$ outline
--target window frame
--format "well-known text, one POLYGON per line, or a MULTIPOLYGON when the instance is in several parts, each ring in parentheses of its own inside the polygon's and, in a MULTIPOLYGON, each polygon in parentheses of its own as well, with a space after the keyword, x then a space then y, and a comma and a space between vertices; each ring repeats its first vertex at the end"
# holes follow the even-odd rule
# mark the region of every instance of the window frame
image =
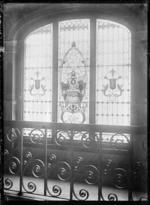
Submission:
MULTIPOLYGON (((58 25, 60 21, 70 20, 81 19, 89 19, 90 23, 90 68, 89 73, 90 71, 90 76, 89 83, 90 81, 89 94, 89 120, 89 124, 95 124, 96 116, 95 118, 96 110, 96 61, 96 31, 97 33, 96 27, 97 19, 108 20, 110 19, 99 18, 97 15, 92 16, 90 15, 82 15, 78 16, 74 15, 76 16, 72 16, 72 18, 67 17, 63 18, 59 17, 57 20, 57 17, 54 21, 50 21, 48 24, 40 25, 41 26, 35 29, 37 29, 43 26, 45 26, 49 24, 52 24, 53 30, 53 37, 52 41, 53 47, 53 55, 52 60, 53 58, 52 67, 52 80, 53 78, 52 85, 52 122, 57 122, 57 109, 58 89, 58 35, 58 25)), ((116 23, 118 23, 126 28, 130 31, 132 38, 132 34, 128 27, 127 27, 119 22, 117 22, 111 19, 110 21, 116 23)), ((131 90, 130 97, 131 101, 130 102, 132 105, 132 100, 131 95, 132 91, 132 87, 131 85, 131 90)), ((132 119, 131 114, 132 116, 131 109, 131 105, 130 108, 130 119, 132 119)), ((25 49, 25 39, 24 41, 24 51, 25 49)), ((132 39, 131 41, 131 49, 132 47, 132 39)), ((21 93, 23 94, 23 87, 21 93)), ((22 76, 22 79, 24 79, 24 76, 22 76)), ((23 106, 23 100, 22 102, 22 108, 23 106)), ((23 120, 22 116, 20 120, 23 120)), ((131 67, 131 72, 132 70, 132 65, 131 67)), ((22 88, 23 86, 23 82, 22 82, 22 88)), ((24 70, 24 66, 23 64, 23 68, 24 70)), ((28 33, 31 34, 32 32, 28 33)), ((23 117, 23 112, 22 115, 23 117)))
MULTIPOLYGON (((93 37, 96 36, 96 19, 102 19, 109 20, 116 23, 120 24, 128 29, 131 33, 131 92, 130 97, 131 95, 130 118, 130 125, 134 124, 131 110, 132 110, 133 99, 132 94, 132 90, 134 90, 132 84, 133 84, 132 79, 132 54, 133 50, 132 45, 132 31, 133 29, 127 20, 120 19, 116 13, 113 17, 106 13, 101 13, 93 11, 93 9, 89 9, 86 12, 76 11, 70 15, 70 12, 62 13, 55 15, 55 17, 51 14, 47 14, 41 18, 41 19, 38 23, 36 19, 34 26, 30 21, 29 25, 25 25, 26 28, 28 28, 24 33, 20 31, 18 37, 19 43, 16 47, 17 51, 15 55, 16 66, 15 77, 18 81, 16 85, 16 90, 15 94, 16 98, 17 106, 15 118, 17 120, 22 120, 23 118, 22 107, 23 109, 23 83, 24 75, 23 77, 24 61, 24 41, 27 36, 28 35, 37 29, 48 24, 53 24, 53 30, 54 34, 55 38, 53 38, 53 51, 56 55, 53 55, 53 80, 55 75, 56 80, 52 82, 52 90, 58 90, 57 80, 58 78, 57 74, 58 70, 58 48, 58 35, 55 35, 58 31, 58 22, 63 20, 84 19, 90 19, 90 30, 91 34, 90 39, 90 80, 90 99, 89 116, 91 116, 89 119, 89 124, 95 124, 95 102, 95 92, 91 92, 96 88, 95 82, 91 80, 91 79, 95 78, 96 68, 96 62, 94 59, 96 55, 96 38, 93 37), (17 61, 18 57, 21 59, 19 64, 17 61)), ((57 104, 54 102, 57 102, 57 96, 53 91, 52 94, 52 122, 57 122, 57 104)))

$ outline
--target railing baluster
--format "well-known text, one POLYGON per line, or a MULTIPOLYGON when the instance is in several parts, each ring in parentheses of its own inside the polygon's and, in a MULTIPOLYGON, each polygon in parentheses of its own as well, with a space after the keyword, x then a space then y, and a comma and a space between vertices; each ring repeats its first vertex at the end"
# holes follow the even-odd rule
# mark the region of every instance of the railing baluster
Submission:
POLYGON ((20 190, 19 195, 22 195, 22 191, 23 179, 23 128, 21 125, 21 134, 20 138, 21 136, 20 143, 20 190))
POLYGON ((128 195, 128 199, 129 201, 133 201, 132 192, 132 183, 133 169, 133 138, 132 140, 133 136, 133 135, 130 134, 130 138, 129 151, 129 159, 130 157, 129 162, 129 167, 130 165, 129 170, 129 180, 128 187, 129 185, 128 195))
POLYGON ((71 167, 70 181, 70 201, 72 201, 73 191, 73 160, 72 162, 73 158, 73 131, 71 131, 71 143, 70 150, 71 154, 70 152, 71 159, 71 163, 70 161, 71 167))
POLYGON ((45 154, 44 152, 45 160, 45 164, 44 177, 44 196, 46 196, 47 186, 47 129, 45 129, 45 133, 44 144, 45 154))
POLYGON ((98 201, 101 201, 102 197, 102 132, 98 133, 101 134, 99 136, 99 140, 98 147, 99 151, 98 164, 99 175, 98 180, 99 180, 98 183, 98 201))

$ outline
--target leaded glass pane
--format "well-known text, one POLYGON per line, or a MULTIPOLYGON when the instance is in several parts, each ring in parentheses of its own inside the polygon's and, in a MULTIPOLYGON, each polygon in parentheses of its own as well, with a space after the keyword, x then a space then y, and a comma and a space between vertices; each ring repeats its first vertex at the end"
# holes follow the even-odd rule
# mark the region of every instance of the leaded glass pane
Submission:
POLYGON ((23 110, 23 118, 24 120, 33 121, 41 121, 50 122, 52 117, 52 24, 50 24, 40 28, 32 33, 26 38, 25 43, 25 58, 24 81, 24 89, 23 110))
POLYGON ((130 102, 131 72, 131 35, 129 30, 123 26, 119 24, 110 21, 104 20, 100 20, 98 19, 96 23, 96 41, 97 45, 96 50, 96 124, 115 125, 130 125, 130 102))
POLYGON ((64 21, 59 22, 59 37, 58 35, 59 43, 59 47, 58 54, 59 58, 58 79, 58 122, 71 123, 88 123, 89 121, 89 75, 90 53, 90 21, 87 19, 78 19, 74 20, 64 21))

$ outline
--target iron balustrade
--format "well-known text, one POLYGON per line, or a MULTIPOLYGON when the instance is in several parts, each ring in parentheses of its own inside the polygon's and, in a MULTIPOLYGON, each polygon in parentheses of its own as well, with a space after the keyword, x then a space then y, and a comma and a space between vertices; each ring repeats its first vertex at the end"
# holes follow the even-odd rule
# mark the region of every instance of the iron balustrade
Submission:
MULTIPOLYGON (((127 200, 132 201, 134 188, 132 183, 137 179, 139 171, 144 170, 143 164, 141 163, 134 165, 133 156, 133 142, 137 134, 146 134, 146 127, 126 126, 112 126, 85 124, 50 123, 38 122, 16 121, 4 121, 4 163, 5 167, 4 176, 4 192, 7 193, 12 191, 18 194, 22 197, 26 194, 31 194, 32 197, 38 195, 46 197, 50 200, 60 199, 67 200, 87 200, 91 199, 89 187, 92 188, 97 189, 96 200, 101 201, 116 201, 120 200, 117 193, 109 193, 105 197, 103 191, 104 187, 109 183, 109 178, 113 179, 113 186, 118 190, 122 189, 127 190, 128 194, 127 200), (39 193, 38 189, 39 180, 42 188, 39 193), (66 190, 65 185, 69 191, 67 198, 65 194, 66 190), (15 184, 16 176, 18 180, 17 185, 15 184), (119 160, 117 161, 116 156, 119 156, 119 160), (121 163, 125 164, 125 167, 121 165, 121 163), (111 156, 115 156, 114 160, 111 156), (109 138, 106 141, 106 136, 109 138)), ((138 200, 146 200, 145 195, 138 200)))

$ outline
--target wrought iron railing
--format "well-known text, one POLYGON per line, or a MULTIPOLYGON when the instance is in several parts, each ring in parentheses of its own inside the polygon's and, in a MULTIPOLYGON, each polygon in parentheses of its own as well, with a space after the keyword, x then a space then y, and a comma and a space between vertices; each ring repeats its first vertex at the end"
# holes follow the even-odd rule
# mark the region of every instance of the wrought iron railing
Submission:
MULTIPOLYGON (((142 169, 142 177, 146 172, 142 163, 135 163, 133 159, 133 148, 134 136, 141 134, 146 134, 146 128, 123 126, 105 126, 86 124, 81 125, 77 124, 50 123, 36 122, 10 121, 4 122, 4 162, 5 168, 3 180, 4 180, 4 193, 9 194, 13 193, 22 197, 32 197, 39 196, 46 197, 47 200, 84 200, 113 201, 122 200, 119 195, 121 189, 126 195, 126 200, 130 201, 134 200, 133 194, 136 189, 134 182, 136 183, 137 179, 139 180, 139 173, 142 169), (109 187, 108 192, 105 187, 109 187), (94 190, 94 196, 92 191, 92 190, 94 190)), ((146 196, 142 196, 137 200, 146 200, 146 196)))

